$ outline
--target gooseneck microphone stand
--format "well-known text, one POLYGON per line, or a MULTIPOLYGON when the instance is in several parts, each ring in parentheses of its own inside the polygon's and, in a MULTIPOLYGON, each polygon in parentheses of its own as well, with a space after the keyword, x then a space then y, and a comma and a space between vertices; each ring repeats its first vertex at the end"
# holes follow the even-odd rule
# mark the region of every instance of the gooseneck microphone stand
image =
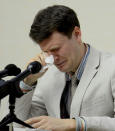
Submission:
POLYGON ((41 70, 42 66, 39 62, 35 61, 31 63, 30 64, 27 69, 18 75, 14 78, 10 80, 3 82, 2 83, 0 86, 1 89, 2 87, 2 90, 4 93, 3 89, 5 89, 7 93, 0 98, 2 98, 7 95, 9 94, 9 109, 10 111, 8 115, 5 116, 7 117, 4 117, 0 123, 0 128, 4 127, 8 124, 13 123, 11 122, 15 122, 29 128, 33 128, 33 127, 27 124, 16 117, 15 112, 15 105, 16 97, 19 98, 23 95, 23 93, 19 87, 19 82, 29 75, 32 74, 38 73, 41 70))

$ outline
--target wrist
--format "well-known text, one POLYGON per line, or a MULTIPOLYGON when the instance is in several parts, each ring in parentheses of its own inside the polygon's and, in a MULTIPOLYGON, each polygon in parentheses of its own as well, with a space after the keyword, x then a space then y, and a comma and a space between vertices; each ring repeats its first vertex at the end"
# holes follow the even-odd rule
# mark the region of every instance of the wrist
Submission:
POLYGON ((28 93, 27 92, 32 90, 36 87, 37 81, 33 84, 35 85, 30 86, 23 81, 20 81, 20 88, 24 93, 28 93))
POLYGON ((74 119, 65 119, 66 123, 66 125, 67 125, 65 130, 68 131, 76 131, 76 120, 74 119))
POLYGON ((72 119, 69 120, 71 120, 70 127, 70 131, 75 131, 76 129, 76 120, 72 119))

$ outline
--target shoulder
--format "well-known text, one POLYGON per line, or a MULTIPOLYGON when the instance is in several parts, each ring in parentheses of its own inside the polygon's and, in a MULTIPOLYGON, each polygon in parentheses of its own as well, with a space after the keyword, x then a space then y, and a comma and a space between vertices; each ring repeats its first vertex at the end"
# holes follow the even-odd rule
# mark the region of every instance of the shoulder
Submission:
POLYGON ((105 53, 101 52, 101 63, 105 66, 107 66, 115 68, 115 54, 109 53, 105 53))
POLYGON ((115 54, 108 52, 101 51, 96 49, 91 46, 90 47, 90 55, 88 56, 92 57, 90 58, 94 60, 95 59, 99 59, 100 65, 102 65, 107 66, 105 65, 111 66, 115 65, 115 54))

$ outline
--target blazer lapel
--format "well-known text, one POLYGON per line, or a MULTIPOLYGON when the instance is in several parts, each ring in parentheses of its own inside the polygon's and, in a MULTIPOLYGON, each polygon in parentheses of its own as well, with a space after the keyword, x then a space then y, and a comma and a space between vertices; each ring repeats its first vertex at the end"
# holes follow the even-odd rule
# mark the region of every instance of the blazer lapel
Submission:
POLYGON ((88 59, 86 65, 86 66, 82 75, 81 79, 77 88, 71 104, 71 108, 70 115, 71 118, 75 116, 79 116, 80 112, 80 108, 83 100, 84 95, 91 81, 95 76, 98 70, 97 70, 99 66, 100 57, 99 59, 100 53, 91 47, 90 48, 90 53, 88 57, 88 59))

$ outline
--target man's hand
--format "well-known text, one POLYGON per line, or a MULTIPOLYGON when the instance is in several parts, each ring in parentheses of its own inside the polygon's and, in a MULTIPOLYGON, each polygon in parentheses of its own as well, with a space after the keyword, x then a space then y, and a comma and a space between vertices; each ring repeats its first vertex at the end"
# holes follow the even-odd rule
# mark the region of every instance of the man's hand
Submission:
POLYGON ((75 131, 76 127, 76 121, 73 119, 60 119, 47 116, 41 116, 39 117, 34 117, 29 119, 25 121, 26 123, 31 125, 35 128, 42 129, 50 131, 75 131))
MULTIPOLYGON (((27 77, 24 79, 24 83, 26 83, 26 84, 31 86, 38 80, 36 79, 40 78, 47 70, 47 69, 43 71, 45 72, 41 72, 34 74, 32 74, 27 77)), ((35 57, 29 61, 26 67, 31 63, 31 62, 36 61, 40 62, 42 66, 45 66, 46 65, 45 61, 45 57, 43 52, 39 54, 35 57)))

